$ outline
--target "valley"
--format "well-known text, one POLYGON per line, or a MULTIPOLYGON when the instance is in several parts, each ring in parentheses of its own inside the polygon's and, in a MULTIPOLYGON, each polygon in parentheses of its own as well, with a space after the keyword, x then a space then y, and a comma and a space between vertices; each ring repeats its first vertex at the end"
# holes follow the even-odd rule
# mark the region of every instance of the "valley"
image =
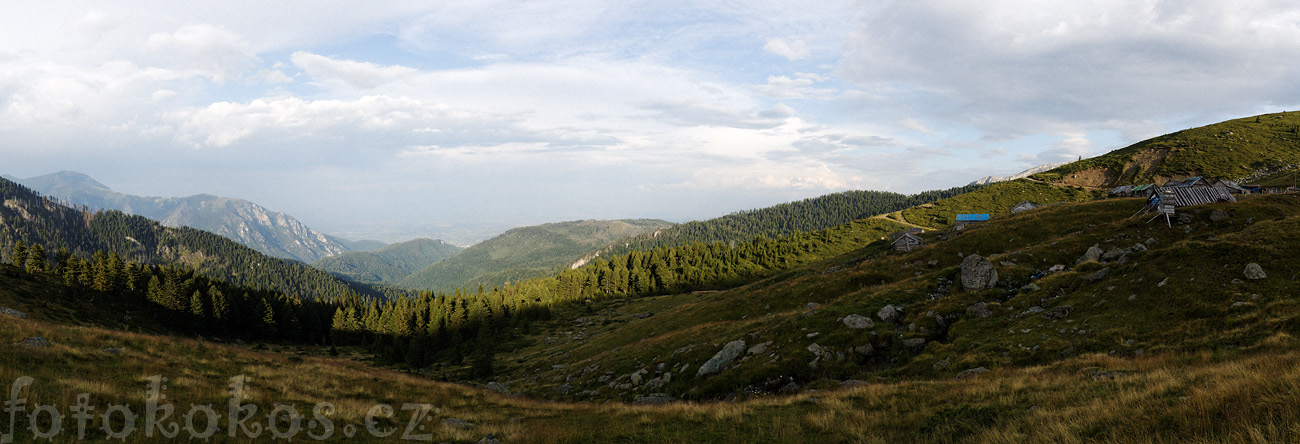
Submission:
MULTIPOLYGON (((1110 196, 1107 187, 1197 176, 1283 182, 1294 169, 1300 139, 1289 135, 1300 113, 1278 113, 1185 130, 1022 178, 912 195, 855 191, 682 224, 648 219, 567 222, 520 228, 466 249, 426 238, 322 258, 312 267, 266 255, 219 236, 112 211, 89 212, 63 206, 9 180, 1 180, 0 329, 7 341, 0 368, 4 381, 35 378, 23 393, 32 405, 74 406, 85 392, 101 405, 120 403, 140 409, 149 375, 168 377, 168 398, 184 411, 191 404, 226 405, 231 376, 246 375, 253 390, 243 403, 270 412, 292 403, 300 414, 329 402, 333 441, 387 442, 380 432, 409 433, 434 442, 1287 442, 1300 440, 1299 342, 1300 197, 1294 193, 1238 195, 1235 201, 1178 206, 1168 221, 1139 213, 1147 198, 1110 196), (921 245, 909 251, 896 250, 890 236, 913 227, 921 245), (962 214, 989 215, 987 222, 953 230, 962 214), (391 407, 376 421, 372 405, 391 407), (1026 200, 1038 207, 1013 213, 1026 200)), ((111 438, 113 419, 89 418, 91 439, 111 438)), ((319 416, 299 432, 324 437, 319 416)), ((267 423, 263 440, 292 419, 267 423)), ((50 430, 50 417, 34 416, 38 430, 50 430)), ((143 442, 167 442, 167 436, 139 436, 143 442)))

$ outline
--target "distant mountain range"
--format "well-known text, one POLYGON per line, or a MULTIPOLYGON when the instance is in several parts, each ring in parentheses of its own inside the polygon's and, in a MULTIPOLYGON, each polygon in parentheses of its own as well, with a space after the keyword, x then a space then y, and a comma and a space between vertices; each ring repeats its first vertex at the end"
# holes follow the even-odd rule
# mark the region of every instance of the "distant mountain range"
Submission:
POLYGON ((354 250, 366 250, 382 247, 382 243, 371 241, 353 242, 332 237, 308 227, 289 215, 273 211, 247 200, 202 194, 186 197, 143 197, 116 192, 87 175, 72 171, 60 172, 24 179, 11 179, 35 191, 75 206, 85 206, 92 210, 113 209, 155 220, 169 227, 185 226, 207 231, 223 236, 271 256, 294 259, 307 263, 354 250))
POLYGON ((984 185, 993 183, 1009 181, 1028 177, 1032 175, 1047 171, 1072 163, 1068 162, 1051 163, 1036 166, 1012 175, 1003 177, 993 176, 987 176, 970 183, 970 185, 984 185))
POLYGON ((352 251, 335 256, 327 257, 312 264, 315 267, 355 281, 374 283, 396 284, 404 278, 433 264, 461 252, 463 248, 439 240, 423 239, 416 239, 409 241, 389 245, 371 252, 352 251))

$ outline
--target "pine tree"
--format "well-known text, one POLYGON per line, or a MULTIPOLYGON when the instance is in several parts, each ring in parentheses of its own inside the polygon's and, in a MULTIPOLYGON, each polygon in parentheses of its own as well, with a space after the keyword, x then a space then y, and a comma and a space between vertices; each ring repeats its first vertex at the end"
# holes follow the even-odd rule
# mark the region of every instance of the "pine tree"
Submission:
POLYGON ((40 244, 35 244, 31 247, 28 260, 27 261, 27 271, 34 273, 43 273, 49 270, 48 260, 44 246, 40 244))
POLYGON ((28 251, 24 243, 20 239, 14 243, 13 249, 12 264, 24 270, 27 261, 28 251))
POLYGON ((258 311, 263 328, 263 333, 268 336, 274 336, 277 330, 277 325, 275 311, 272 306, 265 297, 259 298, 260 303, 258 311))
POLYGON ((189 312, 192 316, 194 329, 201 332, 205 330, 206 322, 209 316, 203 294, 200 290, 195 290, 190 297, 189 308, 189 312))

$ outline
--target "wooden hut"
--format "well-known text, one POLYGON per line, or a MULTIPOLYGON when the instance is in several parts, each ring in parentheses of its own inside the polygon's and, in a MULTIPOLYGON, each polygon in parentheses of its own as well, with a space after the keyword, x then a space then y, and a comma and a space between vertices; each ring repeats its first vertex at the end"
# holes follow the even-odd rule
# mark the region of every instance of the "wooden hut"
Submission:
POLYGON ((909 252, 922 246, 924 242, 919 236, 910 232, 903 232, 892 243, 893 250, 898 251, 905 251, 909 252))

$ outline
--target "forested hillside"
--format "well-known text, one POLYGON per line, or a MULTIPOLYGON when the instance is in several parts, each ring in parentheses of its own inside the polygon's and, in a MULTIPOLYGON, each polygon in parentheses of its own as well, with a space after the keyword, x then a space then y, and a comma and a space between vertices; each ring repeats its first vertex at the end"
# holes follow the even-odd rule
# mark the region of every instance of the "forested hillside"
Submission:
POLYGON ((80 257, 88 257, 98 251, 115 253, 125 260, 147 264, 184 264, 202 275, 234 284, 275 291, 307 298, 335 297, 355 291, 378 296, 378 291, 362 285, 349 283, 330 274, 293 261, 271 257, 217 235, 191 228, 169 228, 141 216, 128 215, 118 211, 90 211, 62 206, 12 181, 0 178, 0 255, 7 261, 11 259, 16 243, 21 242, 27 245, 39 244, 50 257, 61 251, 80 257))
POLYGON ((667 221, 644 219, 602 221, 592 220, 554 223, 513 229, 493 238, 475 245, 451 258, 438 262, 403 279, 399 285, 405 288, 442 290, 469 289, 479 286, 492 287, 533 278, 549 276, 578 261, 588 254, 619 239, 643 233, 653 233, 673 225, 667 221))
POLYGON ((427 239, 417 239, 390 245, 371 252, 350 252, 321 259, 312 266, 355 281, 381 283, 394 285, 411 274, 437 262, 461 252, 463 248, 437 240, 427 239))
POLYGON ((708 220, 683 223, 655 233, 639 235, 628 241, 622 241, 602 251, 601 256, 619 255, 634 251, 646 251, 661 247, 685 245, 695 242, 721 242, 725 243, 748 242, 759 236, 773 237, 798 232, 814 231, 846 224, 859 219, 900 210, 979 189, 983 185, 969 185, 945 190, 928 191, 912 195, 880 191, 846 191, 760 209, 740 212, 708 220))

